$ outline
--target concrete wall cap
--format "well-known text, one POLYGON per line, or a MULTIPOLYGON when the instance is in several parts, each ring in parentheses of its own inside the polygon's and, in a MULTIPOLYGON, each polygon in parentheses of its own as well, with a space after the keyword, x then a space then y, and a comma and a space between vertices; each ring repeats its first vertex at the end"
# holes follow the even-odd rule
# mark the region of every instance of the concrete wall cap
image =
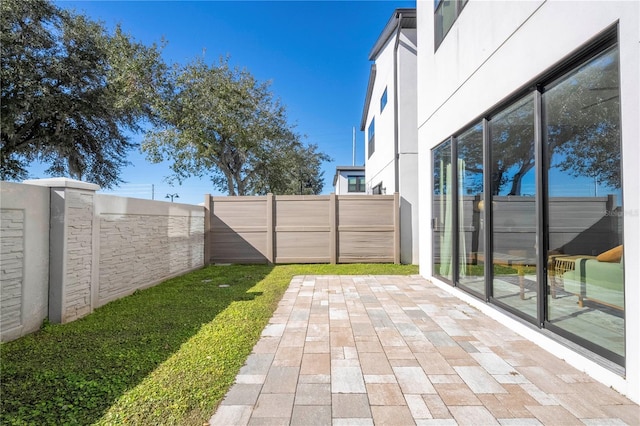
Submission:
POLYGON ((32 185, 40 186, 44 186, 52 188, 67 188, 88 190, 93 191, 97 191, 101 189, 99 185, 81 181, 62 177, 56 177, 58 178, 35 179, 25 180, 21 183, 32 185))

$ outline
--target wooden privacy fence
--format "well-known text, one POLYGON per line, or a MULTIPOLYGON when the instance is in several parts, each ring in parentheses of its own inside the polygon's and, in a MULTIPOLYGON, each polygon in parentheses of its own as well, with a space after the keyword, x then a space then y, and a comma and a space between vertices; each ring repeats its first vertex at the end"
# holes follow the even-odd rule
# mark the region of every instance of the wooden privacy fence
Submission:
POLYGON ((207 196, 204 203, 208 208, 205 223, 205 258, 210 263, 315 263, 400 262, 399 198, 397 194, 392 195, 360 196, 350 195, 338 196, 334 194, 321 196, 275 196, 271 194, 264 196, 207 196))

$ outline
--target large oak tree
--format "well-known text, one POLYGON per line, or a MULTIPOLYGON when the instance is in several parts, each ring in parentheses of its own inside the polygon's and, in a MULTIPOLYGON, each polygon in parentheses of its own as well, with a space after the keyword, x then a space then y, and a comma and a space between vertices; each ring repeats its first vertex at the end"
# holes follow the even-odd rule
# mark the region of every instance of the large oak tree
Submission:
POLYGON ((151 162, 171 161, 173 175, 169 178, 179 182, 191 176, 208 176, 216 188, 230 195, 248 195, 269 193, 283 194, 306 193, 318 194, 322 189, 322 173, 319 166, 330 158, 318 151, 316 145, 306 145, 288 122, 285 107, 273 97, 268 83, 257 81, 249 71, 230 67, 228 60, 222 59, 217 65, 208 65, 201 60, 197 60, 183 67, 176 67, 173 72, 174 92, 166 99, 162 111, 162 119, 165 125, 157 127, 146 135, 142 148, 151 162))
POLYGON ((157 46, 146 46, 133 40, 118 27, 110 34, 101 23, 95 22, 80 14, 62 9, 46 0, 2 0, 0 22, 1 52, 1 127, 0 178, 6 181, 27 178, 27 168, 32 161, 38 160, 50 166, 46 173, 71 177, 96 183, 104 187, 110 187, 120 182, 120 170, 127 162, 127 154, 134 145, 128 137, 129 132, 140 131, 143 123, 156 121, 155 102, 170 90, 165 79, 166 69, 157 46))

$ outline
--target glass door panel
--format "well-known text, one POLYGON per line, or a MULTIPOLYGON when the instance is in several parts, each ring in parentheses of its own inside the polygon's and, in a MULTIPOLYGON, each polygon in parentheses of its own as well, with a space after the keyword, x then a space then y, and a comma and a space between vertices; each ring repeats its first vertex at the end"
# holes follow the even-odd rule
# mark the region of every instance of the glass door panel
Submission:
POLYGON ((484 210, 483 171, 483 128, 481 122, 461 135, 457 139, 458 175, 458 253, 458 284, 482 295, 485 295, 485 282, 484 278, 485 264, 485 250, 483 214, 484 210))
POLYGON ((451 153, 451 141, 447 141, 433 150, 433 171, 434 169, 433 197, 433 275, 439 277, 443 278, 448 281, 452 281, 453 267, 452 263, 453 233, 453 217, 452 213, 453 203, 452 195, 453 183, 451 153))
POLYGON ((615 45, 582 66, 545 88, 542 99, 544 111, 544 129, 548 159, 545 170, 547 183, 549 238, 547 290, 547 319, 551 324, 602 348, 623 359, 625 350, 624 341, 623 218, 620 138, 618 50, 615 45))
POLYGON ((494 301, 504 304, 517 311, 525 314, 533 319, 537 318, 538 285, 536 275, 536 210, 534 119, 534 108, 533 95, 529 95, 506 108, 491 119, 490 124, 491 173, 492 243, 492 294, 494 301))

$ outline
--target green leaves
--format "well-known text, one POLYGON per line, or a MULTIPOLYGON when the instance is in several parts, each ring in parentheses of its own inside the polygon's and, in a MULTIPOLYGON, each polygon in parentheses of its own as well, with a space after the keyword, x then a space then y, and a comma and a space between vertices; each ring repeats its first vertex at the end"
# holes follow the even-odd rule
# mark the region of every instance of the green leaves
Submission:
POLYGON ((31 161, 38 159, 50 165, 48 173, 82 179, 108 188, 119 182, 120 169, 127 164, 127 154, 134 146, 126 135, 127 131, 140 131, 142 121, 158 122, 155 112, 162 95, 170 91, 166 77, 166 68, 155 45, 150 47, 137 43, 118 28, 110 35, 102 24, 58 7, 45 0, 7 0, 2 2, 1 27, 1 70, 2 84, 0 178, 5 180, 27 178, 26 168, 31 161))
POLYGON ((191 176, 209 176, 215 187, 232 195, 275 193, 319 193, 322 189, 322 173, 319 166, 330 158, 317 150, 317 145, 306 145, 288 123, 285 107, 274 97, 267 82, 258 82, 248 70, 231 67, 227 59, 221 59, 218 64, 210 65, 198 60, 184 66, 167 67, 160 56, 164 41, 158 45, 146 46, 135 41, 119 27, 111 33, 100 23, 61 8, 46 0, 6 0, 1 3, 1 66, 2 94, 1 113, 0 180, 26 179, 28 165, 37 159, 49 165, 48 173, 90 181, 108 188, 120 182, 120 170, 128 164, 127 155, 135 145, 129 140, 129 132, 140 132, 143 125, 152 124, 142 148, 151 162, 172 161, 170 180, 181 181, 191 176))
POLYGON ((199 59, 181 68, 174 68, 172 75, 175 90, 172 96, 166 98, 162 110, 162 119, 167 125, 147 132, 142 148, 151 162, 172 161, 173 174, 169 179, 180 181, 191 176, 209 176, 216 188, 231 195, 263 194, 269 192, 284 194, 295 193, 302 173, 311 184, 306 186, 311 193, 319 193, 322 189, 321 162, 330 160, 328 156, 317 151, 317 145, 304 145, 288 123, 285 109, 269 90, 269 84, 257 81, 247 70, 231 67, 227 59, 221 59, 217 65, 209 66, 199 59))

